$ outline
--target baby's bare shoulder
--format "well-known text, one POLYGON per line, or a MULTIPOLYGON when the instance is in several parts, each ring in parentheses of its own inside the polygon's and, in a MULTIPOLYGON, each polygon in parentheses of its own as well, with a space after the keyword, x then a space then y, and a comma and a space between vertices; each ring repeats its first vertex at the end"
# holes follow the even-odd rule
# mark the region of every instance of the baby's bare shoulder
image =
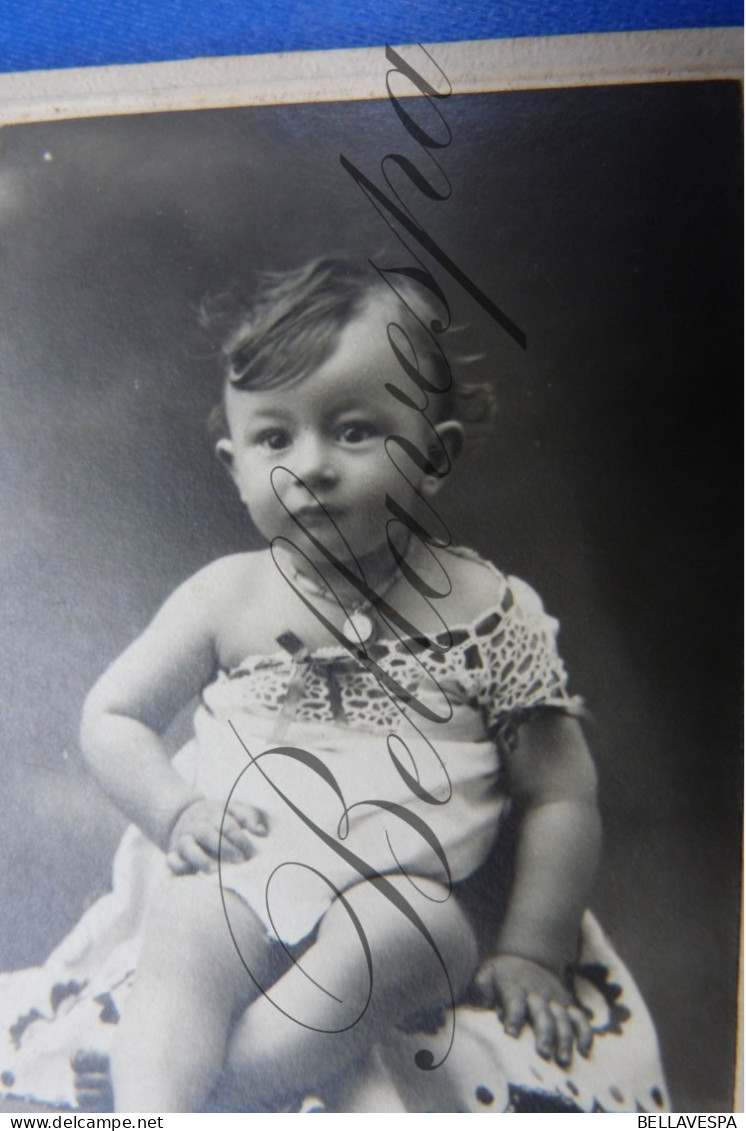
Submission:
POLYGON ((449 549, 439 554, 440 563, 448 578, 451 588, 445 611, 453 624, 470 623, 485 612, 495 607, 503 598, 507 584, 507 578, 490 563, 470 552, 449 549))
POLYGON ((263 573, 266 568, 267 560, 272 560, 269 551, 251 551, 231 554, 214 560, 196 572, 188 583, 194 587, 219 588, 226 585, 238 585, 245 584, 263 573))
POLYGON ((221 608, 239 601, 244 608, 246 601, 256 598, 272 566, 271 556, 267 550, 232 554, 215 560, 201 569, 188 580, 182 588, 188 591, 193 599, 203 599, 215 608, 221 608))

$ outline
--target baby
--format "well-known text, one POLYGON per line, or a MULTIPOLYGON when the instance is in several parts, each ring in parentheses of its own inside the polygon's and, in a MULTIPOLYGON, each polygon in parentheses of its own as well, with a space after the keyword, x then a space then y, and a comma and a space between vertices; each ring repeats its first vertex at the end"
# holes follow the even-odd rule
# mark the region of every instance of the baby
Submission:
MULTIPOLYGON (((162 852, 164 876, 148 905, 135 980, 111 1060, 118 1111, 196 1111, 203 1107, 226 1070, 257 1103, 280 1104, 288 1089, 317 1088, 401 1025, 469 995, 500 1011, 508 1034, 532 1025, 537 1053, 563 1066, 592 1047, 589 1021, 565 985, 564 970, 576 959, 580 921, 595 872, 600 841, 595 774, 554 644, 555 627, 531 589, 451 542, 432 504, 462 446, 461 395, 428 322, 438 314, 417 283, 401 279, 394 290, 372 270, 329 259, 269 281, 225 342, 225 386, 217 451, 268 549, 218 559, 176 590, 148 627, 99 680, 86 701, 81 737, 86 760, 120 808, 162 852), (459 892, 490 855, 507 798, 518 818, 515 870, 506 911, 489 954, 480 954, 476 928, 459 892), (171 763, 161 737, 179 711, 198 698, 194 740, 171 763)), ((453 1039, 447 1029, 423 1038, 417 1066, 437 1073, 453 1039)))

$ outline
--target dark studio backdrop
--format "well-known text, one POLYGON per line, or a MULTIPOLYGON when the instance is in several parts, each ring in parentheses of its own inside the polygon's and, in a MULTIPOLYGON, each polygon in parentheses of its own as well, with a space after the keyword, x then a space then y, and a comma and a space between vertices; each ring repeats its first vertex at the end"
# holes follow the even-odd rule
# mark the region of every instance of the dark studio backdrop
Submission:
MULTIPOLYGON (((593 907, 640 983, 657 1023, 675 1103, 681 1111, 730 1110, 734 1054, 740 885, 740 310, 740 91, 735 83, 668 84, 455 96, 440 105, 454 138, 438 157, 454 188, 448 201, 429 201, 403 181, 398 186, 423 227, 528 336, 525 352, 427 255, 447 295, 457 329, 442 340, 449 357, 482 354, 471 373, 495 384, 497 421, 477 433, 438 504, 455 537, 533 584, 562 624, 561 644, 574 690, 585 695, 592 715, 587 730, 601 776, 607 847, 593 907)), ((2 967, 39 963, 107 884, 110 860, 124 823, 85 774, 76 745, 79 710, 87 689, 180 581, 213 558, 258 543, 211 450, 204 421, 219 394, 217 367, 195 325, 204 293, 260 268, 286 268, 331 251, 394 266, 413 261, 339 163, 341 153, 379 184, 381 158, 394 151, 422 160, 387 101, 227 110, 33 124, 0 132, 0 329, 3 650, 3 778, 2 967)))

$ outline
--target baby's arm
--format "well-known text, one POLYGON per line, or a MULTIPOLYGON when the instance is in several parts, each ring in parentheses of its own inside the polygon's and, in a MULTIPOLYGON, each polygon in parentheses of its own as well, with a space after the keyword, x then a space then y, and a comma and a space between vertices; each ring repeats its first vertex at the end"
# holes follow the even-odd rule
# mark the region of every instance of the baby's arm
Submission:
POLYGON ((507 1032, 517 1035, 527 1020, 534 1027, 537 1050, 544 1056, 555 1055, 560 1064, 569 1064, 574 1040, 581 1052, 587 1052, 591 1041, 590 1027, 582 1011, 575 1005, 562 979, 566 966, 576 958, 580 920, 595 876, 600 846, 600 823, 596 800, 596 775, 579 723, 549 709, 536 714, 517 729, 514 747, 504 751, 511 796, 518 807, 519 823, 514 883, 494 956, 482 965, 475 981, 476 996, 486 1005, 500 1005, 507 1032))
MULTIPOLYGON (((81 731, 81 745, 88 764, 121 810, 164 850, 178 854, 169 858, 174 871, 209 869, 218 855, 223 805, 208 800, 173 769, 160 737, 178 711, 209 682, 216 668, 216 640, 227 590, 224 563, 218 561, 175 591, 140 637, 110 666, 91 691, 85 703, 81 731)), ((252 853, 248 830, 262 835, 263 830, 246 806, 226 816, 223 850, 226 859, 243 859, 252 853)))

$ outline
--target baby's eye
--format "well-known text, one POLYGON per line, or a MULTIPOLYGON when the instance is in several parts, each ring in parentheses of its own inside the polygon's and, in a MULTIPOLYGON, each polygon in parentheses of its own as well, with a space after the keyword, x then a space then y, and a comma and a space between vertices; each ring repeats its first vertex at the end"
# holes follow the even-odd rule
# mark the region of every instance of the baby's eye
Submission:
POLYGON ((258 446, 274 451, 280 451, 285 449, 290 446, 291 440, 290 433, 285 429, 279 428, 265 429, 256 437, 255 442, 258 446))
POLYGON ((350 421, 339 426, 337 430, 337 438, 344 443, 349 444, 359 444, 378 435, 380 430, 373 423, 364 421, 350 421))

